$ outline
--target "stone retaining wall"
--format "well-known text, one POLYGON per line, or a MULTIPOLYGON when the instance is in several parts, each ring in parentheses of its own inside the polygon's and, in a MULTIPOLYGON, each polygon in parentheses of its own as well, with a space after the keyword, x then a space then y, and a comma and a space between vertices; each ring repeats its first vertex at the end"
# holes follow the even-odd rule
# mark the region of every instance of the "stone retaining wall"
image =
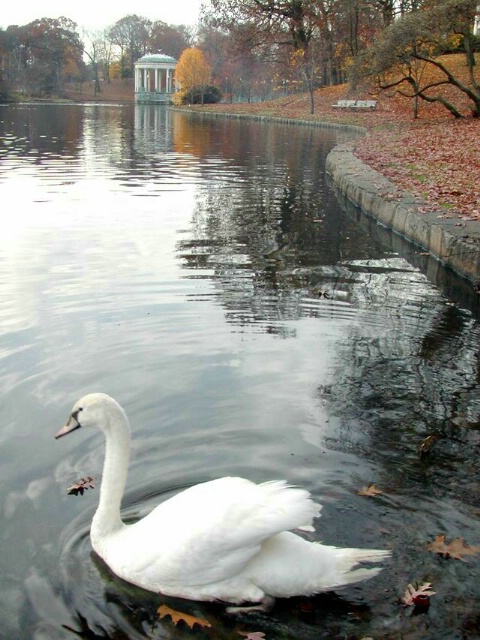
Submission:
POLYGON ((326 170, 342 194, 361 209, 365 213, 372 216, 380 223, 419 245, 457 273, 467 278, 478 287, 480 280, 480 223, 473 221, 464 221, 457 218, 444 218, 445 210, 432 210, 423 201, 399 189, 377 171, 362 163, 353 153, 355 142, 349 142, 336 146, 327 157, 326 170))

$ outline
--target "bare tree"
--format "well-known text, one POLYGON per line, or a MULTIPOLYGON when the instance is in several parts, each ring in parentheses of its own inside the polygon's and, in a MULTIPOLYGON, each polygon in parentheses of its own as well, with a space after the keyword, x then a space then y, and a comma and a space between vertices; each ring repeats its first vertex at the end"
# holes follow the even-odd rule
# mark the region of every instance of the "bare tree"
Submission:
POLYGON ((149 34, 151 26, 151 21, 143 17, 132 14, 122 18, 108 29, 108 37, 110 41, 120 49, 122 70, 122 77, 133 76, 134 64, 136 60, 146 53, 148 48, 149 34))
POLYGON ((95 32, 83 31, 83 40, 86 45, 84 48, 84 53, 89 59, 94 78, 94 96, 101 92, 101 86, 99 76, 99 54, 101 47, 101 37, 99 32, 95 32))
POLYGON ((329 83, 332 75, 331 60, 331 52, 333 47, 332 34, 330 26, 330 5, 323 0, 313 2, 307 0, 211 0, 212 10, 207 16, 208 23, 226 30, 240 41, 243 37, 244 44, 256 47, 264 46, 267 41, 270 47, 288 47, 291 51, 291 62, 302 78, 310 97, 310 112, 314 113, 314 91, 319 79, 319 62, 323 53, 323 83, 329 83))

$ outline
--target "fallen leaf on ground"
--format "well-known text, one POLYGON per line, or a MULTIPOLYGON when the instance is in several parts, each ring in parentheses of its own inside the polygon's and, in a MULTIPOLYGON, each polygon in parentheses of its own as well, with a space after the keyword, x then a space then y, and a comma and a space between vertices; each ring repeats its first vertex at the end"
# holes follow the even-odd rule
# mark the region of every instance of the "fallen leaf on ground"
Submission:
POLYGON ((265 638, 265 634, 262 632, 257 631, 255 632, 245 632, 239 631, 238 633, 242 636, 243 636, 248 640, 262 640, 265 638))
POLYGON ((472 179, 473 175, 478 176, 479 147, 474 142, 478 136, 478 119, 461 118, 466 122, 453 123, 426 121, 419 128, 417 123, 406 124, 396 128, 385 128, 359 141, 356 145, 355 155, 386 177, 399 189, 403 189, 425 202, 426 206, 420 207, 420 211, 438 210, 441 218, 455 218, 462 214, 473 220, 478 220, 478 180, 472 179))
POLYGON ((90 488, 94 488, 94 484, 95 478, 89 476, 85 478, 82 478, 78 481, 71 485, 67 490, 67 495, 83 495, 84 491, 90 488))
POLYGON ((357 495, 370 497, 374 497, 377 495, 382 493, 382 491, 377 488, 374 484, 370 484, 366 486, 364 486, 359 492, 358 490, 357 495))
POLYGON ((182 621, 191 629, 196 624, 202 627, 211 627, 211 624, 205 619, 200 618, 175 610, 171 608, 166 605, 161 605, 157 610, 158 613, 161 619, 167 616, 170 616, 173 623, 175 625, 182 621))
POLYGON ((429 601, 429 597, 437 593, 431 590, 431 583, 423 583, 422 585, 415 587, 411 584, 408 585, 403 597, 401 599, 402 603, 406 606, 415 605, 424 605, 429 601))
POLYGON ((480 554, 480 546, 467 546, 462 538, 458 538, 454 539, 448 544, 445 543, 445 535, 437 535, 434 541, 427 543, 426 549, 433 552, 448 558, 450 557, 456 559, 463 560, 463 556, 472 556, 480 554))

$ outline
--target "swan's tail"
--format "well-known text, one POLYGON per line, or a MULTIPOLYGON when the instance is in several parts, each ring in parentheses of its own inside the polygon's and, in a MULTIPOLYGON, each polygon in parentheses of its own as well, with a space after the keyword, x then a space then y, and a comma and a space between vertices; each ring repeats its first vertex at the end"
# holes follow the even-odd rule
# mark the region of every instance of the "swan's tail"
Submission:
POLYGON ((337 558, 337 570, 338 574, 336 587, 344 586, 375 577, 382 571, 383 567, 366 568, 364 567, 354 568, 361 563, 375 563, 387 560, 391 557, 391 552, 386 550, 360 549, 351 548, 339 549, 332 547, 330 549, 335 549, 335 554, 337 558))
POLYGON ((371 578, 379 574, 381 567, 368 568, 359 566, 363 563, 375 563, 387 560, 391 555, 390 551, 369 549, 340 548, 307 541, 292 533, 284 532, 271 537, 262 546, 262 550, 249 564, 247 572, 252 581, 267 594, 276 597, 287 597, 297 595, 307 596, 334 589, 371 578))

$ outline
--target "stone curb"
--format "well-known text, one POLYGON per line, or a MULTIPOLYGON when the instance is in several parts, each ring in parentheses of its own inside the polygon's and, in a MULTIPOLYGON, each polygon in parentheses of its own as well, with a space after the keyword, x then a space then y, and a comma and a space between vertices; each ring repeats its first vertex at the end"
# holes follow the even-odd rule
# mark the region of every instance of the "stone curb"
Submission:
POLYGON ((480 223, 473 221, 460 221, 456 218, 438 218, 446 212, 442 210, 431 211, 425 202, 399 189, 381 174, 356 158, 354 154, 355 141, 338 145, 328 155, 326 161, 326 170, 341 193, 365 213, 373 217, 381 224, 419 245, 444 264, 476 285, 480 284, 480 223))
POLYGON ((205 111, 182 107, 173 107, 168 108, 173 111, 192 114, 196 116, 203 116, 221 119, 248 120, 259 122, 270 122, 288 125, 299 125, 327 129, 349 130, 360 133, 365 135, 367 131, 364 127, 342 123, 325 121, 294 118, 287 118, 270 115, 266 115, 211 111, 205 111))

